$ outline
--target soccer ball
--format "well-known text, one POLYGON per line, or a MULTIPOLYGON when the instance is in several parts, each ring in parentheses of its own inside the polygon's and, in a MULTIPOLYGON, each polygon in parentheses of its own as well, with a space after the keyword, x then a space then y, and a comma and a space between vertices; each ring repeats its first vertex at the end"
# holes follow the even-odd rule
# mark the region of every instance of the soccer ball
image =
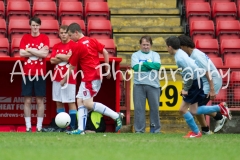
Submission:
POLYGON ((64 112, 60 112, 62 113, 57 114, 55 118, 55 122, 58 127, 61 128, 65 128, 70 124, 71 120, 71 119, 68 113, 64 112))

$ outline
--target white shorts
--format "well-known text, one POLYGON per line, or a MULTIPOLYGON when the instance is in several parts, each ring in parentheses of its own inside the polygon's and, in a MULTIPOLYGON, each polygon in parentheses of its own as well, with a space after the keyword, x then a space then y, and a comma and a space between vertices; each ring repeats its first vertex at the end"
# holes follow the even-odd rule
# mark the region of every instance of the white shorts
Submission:
POLYGON ((97 94, 101 87, 101 80, 92 80, 94 81, 82 82, 81 82, 78 93, 76 97, 77 98, 82 98, 84 100, 89 99, 97 95, 97 94))
POLYGON ((62 87, 60 83, 60 82, 53 81, 52 91, 52 95, 53 101, 55 101, 65 103, 70 103, 75 102, 76 89, 76 85, 74 84, 68 84, 66 88, 62 89, 62 87))

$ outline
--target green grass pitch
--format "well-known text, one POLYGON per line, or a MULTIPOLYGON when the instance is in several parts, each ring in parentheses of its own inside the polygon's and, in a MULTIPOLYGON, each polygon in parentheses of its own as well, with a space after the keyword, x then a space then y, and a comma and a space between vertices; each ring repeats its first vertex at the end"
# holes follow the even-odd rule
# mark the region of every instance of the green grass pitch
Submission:
POLYGON ((224 159, 229 160, 238 160, 240 151, 240 134, 216 134, 195 139, 186 139, 182 138, 183 134, 144 134, 122 133, 118 134, 114 133, 105 133, 105 137, 103 133, 80 135, 68 135, 64 133, 0 133, 0 159, 3 160, 156 160, 220 160, 224 159))

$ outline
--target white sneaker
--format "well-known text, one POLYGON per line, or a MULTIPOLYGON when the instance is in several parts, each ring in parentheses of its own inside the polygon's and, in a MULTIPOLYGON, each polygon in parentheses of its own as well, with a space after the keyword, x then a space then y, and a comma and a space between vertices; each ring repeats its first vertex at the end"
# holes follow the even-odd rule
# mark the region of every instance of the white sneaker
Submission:
POLYGON ((208 132, 204 131, 202 131, 202 134, 205 135, 212 135, 213 133, 213 132, 209 130, 208 132))
POLYGON ((224 117, 220 120, 216 121, 215 129, 214 130, 215 133, 222 129, 222 128, 224 125, 226 121, 227 117, 226 116, 222 116, 224 117))

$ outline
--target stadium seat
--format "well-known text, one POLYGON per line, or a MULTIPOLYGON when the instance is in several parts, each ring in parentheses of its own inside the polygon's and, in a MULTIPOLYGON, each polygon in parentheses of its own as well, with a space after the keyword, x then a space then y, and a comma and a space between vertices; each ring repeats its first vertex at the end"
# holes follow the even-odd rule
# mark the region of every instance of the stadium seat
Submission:
MULTIPOLYGON (((240 86, 240 71, 232 71, 231 74, 230 82, 232 82, 230 84, 234 86, 236 86, 236 85, 240 86)), ((240 90, 239 91, 240 93, 240 90)))
POLYGON ((240 58, 239 57, 235 58, 231 57, 232 58, 228 57, 226 58, 225 58, 224 62, 225 62, 224 66, 228 68, 234 68, 238 69, 239 67, 240 58))
POLYGON ((58 38, 53 38, 55 39, 52 38, 48 40, 50 41, 49 44, 50 42, 49 47, 49 53, 53 52, 52 51, 53 46, 58 43, 62 41, 58 38))
POLYGON ((85 7, 87 3, 90 2, 106 2, 108 0, 83 0, 83 4, 85 7))
POLYGON ((213 39, 215 34, 215 30, 213 21, 209 20, 207 21, 192 21, 190 25, 190 35, 195 43, 196 39, 213 39))
POLYGON ((31 15, 30 3, 27 1, 9 1, 7 5, 7 12, 6 10, 7 22, 8 22, 12 19, 25 19, 29 20, 29 19, 31 15))
POLYGON ((216 102, 214 103, 226 102, 228 99, 227 93, 227 89, 220 89, 219 93, 217 94, 215 99, 211 101, 213 101, 213 103, 216 102))
POLYGON ((11 20, 10 20, 8 28, 8 34, 10 42, 11 40, 11 39, 19 37, 22 37, 23 34, 29 33, 31 32, 29 24, 29 20, 19 20, 13 19, 11 20))
POLYGON ((0 18, 4 19, 5 17, 5 9, 4 2, 2 1, 0 1, 0 18))
POLYGON ((21 49, 19 49, 21 38, 13 38, 11 44, 11 56, 14 57, 20 57, 19 50, 21 49))
POLYGON ((48 35, 49 38, 58 38, 59 26, 59 24, 57 20, 42 20, 41 29, 40 27, 40 32, 48 35))
POLYGON ((224 59, 229 58, 240 58, 240 39, 223 39, 221 45, 220 43, 221 53, 224 57, 224 59))
POLYGON ((106 2, 88 2, 85 7, 85 19, 87 23, 90 20, 95 20, 93 19, 102 20, 109 20, 110 18, 110 11, 108 5, 108 3, 106 2))
POLYGON ((7 36, 7 29, 5 19, 0 19, 0 38, 3 38, 7 36))
POLYGON ((38 17, 42 19, 40 20, 47 19, 57 19, 57 10, 56 3, 52 1, 48 2, 34 2, 33 5, 32 12, 32 16, 38 16, 38 17))
POLYGON ((112 29, 111 22, 108 20, 90 20, 88 23, 87 30, 87 34, 90 38, 91 37, 98 39, 111 39, 112 37, 112 29))
POLYGON ((60 23, 63 20, 79 20, 83 19, 83 10, 82 3, 80 2, 61 2, 58 9, 59 19, 60 23))
POLYGON ((240 86, 234 86, 233 89, 233 101, 234 103, 238 102, 239 104, 240 98, 240 86))
POLYGON ((10 57, 9 54, 9 42, 7 38, 0 38, 0 43, 1 41, 0 46, 0 57, 10 57))
POLYGON ((218 21, 217 25, 216 26, 216 35, 220 43, 224 39, 239 39, 240 35, 239 21, 237 20, 232 20, 230 21, 218 21))
MULTIPOLYGON (((110 57, 116 57, 117 56, 117 52, 115 44, 113 39, 98 39, 98 40, 100 43, 105 45, 105 48, 108 52, 110 57)), ((100 54, 101 56, 103 55, 101 54, 100 54)))
POLYGON ((218 69, 219 73, 222 78, 223 85, 226 85, 230 83, 230 70, 228 68, 224 68, 225 66, 222 68, 218 69))
POLYGON ((85 22, 82 20, 63 20, 61 24, 64 25, 70 25, 72 23, 78 23, 80 26, 83 34, 86 35, 86 29, 85 22))
POLYGON ((183 0, 183 5, 186 5, 187 3, 196 2, 206 2, 206 0, 183 0))
POLYGON ((207 2, 201 2, 203 3, 199 2, 194 2, 196 3, 187 3, 186 8, 186 16, 188 24, 191 24, 192 21, 197 20, 207 20, 211 19, 211 13, 210 4, 207 2))
POLYGON ((236 20, 237 16, 237 8, 235 3, 234 2, 218 3, 217 2, 213 4, 212 9, 212 17, 216 25, 219 20, 236 20))
POLYGON ((197 48, 208 55, 208 57, 212 58, 220 56, 219 55, 219 47, 217 39, 198 39, 196 42, 196 48, 197 48))
POLYGON ((223 66, 223 62, 221 57, 212 57, 214 58, 210 58, 213 63, 216 67, 217 68, 222 68, 223 66))
POLYGON ((213 6, 214 3, 219 2, 231 2, 233 0, 209 0, 210 4, 213 6))

